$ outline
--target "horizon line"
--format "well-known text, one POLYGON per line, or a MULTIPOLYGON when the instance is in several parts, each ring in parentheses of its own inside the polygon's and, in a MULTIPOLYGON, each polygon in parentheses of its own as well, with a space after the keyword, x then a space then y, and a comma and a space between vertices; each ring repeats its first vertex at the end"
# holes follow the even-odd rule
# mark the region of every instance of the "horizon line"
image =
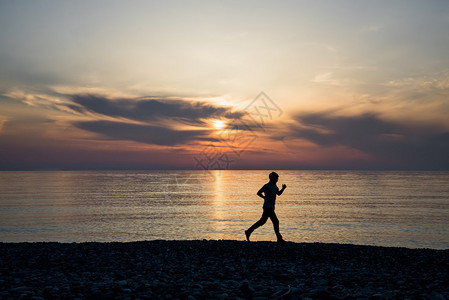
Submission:
POLYGON ((197 171, 201 172, 232 171, 271 171, 275 170, 280 171, 407 171, 414 172, 412 171, 429 172, 449 172, 449 169, 421 169, 409 168, 411 169, 399 168, 246 168, 224 169, 217 169, 211 170, 187 168, 28 168, 19 169, 8 169, 0 170, 0 172, 37 172, 66 171, 197 171))

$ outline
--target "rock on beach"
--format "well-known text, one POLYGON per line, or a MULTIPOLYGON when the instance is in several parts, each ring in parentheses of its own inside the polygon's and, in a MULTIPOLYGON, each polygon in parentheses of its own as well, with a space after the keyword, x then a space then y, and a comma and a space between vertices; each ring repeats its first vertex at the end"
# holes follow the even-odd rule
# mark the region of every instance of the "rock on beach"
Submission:
POLYGON ((449 299, 449 250, 394 248, 338 244, 251 242, 221 240, 199 241, 150 241, 123 243, 0 243, 0 299, 84 299, 88 298, 109 299, 330 299, 391 299, 396 298, 419 299, 449 299))

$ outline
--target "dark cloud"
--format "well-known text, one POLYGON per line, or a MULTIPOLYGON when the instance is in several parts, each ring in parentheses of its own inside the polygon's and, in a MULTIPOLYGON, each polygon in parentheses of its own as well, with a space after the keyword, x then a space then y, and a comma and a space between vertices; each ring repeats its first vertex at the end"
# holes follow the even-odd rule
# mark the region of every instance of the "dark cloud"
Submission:
POLYGON ((117 121, 110 121, 100 120, 75 122, 75 126, 88 131, 101 134, 112 139, 129 140, 150 144, 172 146, 188 143, 197 140, 215 140, 209 137, 210 131, 206 130, 179 130, 161 126, 161 121, 172 126, 175 122, 199 126, 205 126, 205 120, 216 118, 225 118, 231 121, 238 120, 246 114, 242 112, 234 111, 231 108, 213 105, 209 103, 177 99, 157 99, 153 98, 133 99, 110 99, 95 95, 75 95, 71 97, 73 103, 68 105, 70 109, 84 114, 88 112, 117 119, 117 121), (142 123, 135 125, 135 121, 142 123), (127 118, 129 121, 122 120, 127 118))
POLYGON ((92 112, 111 117, 120 117, 138 121, 142 121, 147 122, 165 118, 171 118, 185 123, 194 124, 202 124, 204 119, 208 119, 221 117, 231 119, 241 118, 245 113, 233 111, 231 108, 213 105, 208 103, 176 99, 178 100, 152 98, 136 99, 116 99, 112 100, 107 98, 94 95, 75 95, 71 97, 74 104, 68 107, 78 112, 92 112))
POLYGON ((384 168, 419 169, 449 169, 449 132, 441 132, 430 126, 420 126, 384 120, 377 115, 371 113, 355 116, 336 116, 326 113, 315 113, 296 116, 297 125, 290 127, 290 132, 294 137, 303 138, 322 146, 336 146, 341 145, 351 147, 373 155, 385 162, 385 166, 374 166, 384 168))
POLYGON ((204 130, 175 130, 158 126, 134 124, 120 122, 104 121, 87 121, 74 123, 77 127, 88 131, 98 133, 113 139, 122 140, 130 140, 150 144, 173 146, 190 142, 194 140, 211 140, 207 137, 208 131, 204 130))

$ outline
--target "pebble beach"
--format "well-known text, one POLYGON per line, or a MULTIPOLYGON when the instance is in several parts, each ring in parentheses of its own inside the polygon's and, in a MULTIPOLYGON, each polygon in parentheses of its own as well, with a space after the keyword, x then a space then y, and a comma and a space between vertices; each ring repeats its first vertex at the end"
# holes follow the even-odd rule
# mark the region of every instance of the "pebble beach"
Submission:
POLYGON ((222 240, 182 241, 161 241, 121 243, 46 243, 0 243, 0 299, 196 299, 391 299, 395 298, 410 299, 449 299, 449 250, 415 249, 349 245, 343 244, 253 242, 222 240))

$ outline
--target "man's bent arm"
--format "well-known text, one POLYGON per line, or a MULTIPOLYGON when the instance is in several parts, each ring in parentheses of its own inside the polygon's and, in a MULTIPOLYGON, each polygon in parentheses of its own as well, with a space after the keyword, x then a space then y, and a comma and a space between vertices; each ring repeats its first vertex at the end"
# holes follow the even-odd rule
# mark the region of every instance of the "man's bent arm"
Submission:
POLYGON ((286 187, 285 183, 282 187, 281 191, 280 189, 279 192, 278 191, 277 195, 281 195, 285 189, 286 187))

